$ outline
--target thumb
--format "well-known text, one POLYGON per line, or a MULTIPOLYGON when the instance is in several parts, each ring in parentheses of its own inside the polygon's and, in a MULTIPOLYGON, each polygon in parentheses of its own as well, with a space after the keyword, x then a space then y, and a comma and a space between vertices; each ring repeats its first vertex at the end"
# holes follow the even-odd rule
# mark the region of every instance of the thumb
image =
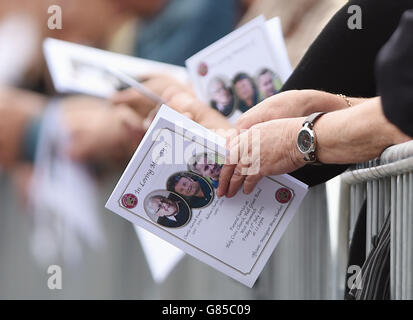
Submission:
POLYGON ((184 112, 183 115, 192 120, 194 120, 194 115, 192 113, 188 112, 184 112))

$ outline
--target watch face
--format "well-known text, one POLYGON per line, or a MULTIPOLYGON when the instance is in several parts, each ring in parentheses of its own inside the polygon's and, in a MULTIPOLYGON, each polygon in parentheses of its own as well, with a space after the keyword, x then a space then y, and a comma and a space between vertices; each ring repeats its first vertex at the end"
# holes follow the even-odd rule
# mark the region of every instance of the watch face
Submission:
POLYGON ((310 147, 311 148, 313 143, 312 141, 312 137, 308 131, 304 130, 303 130, 299 132, 298 139, 298 146, 301 152, 305 153, 310 151, 310 147))

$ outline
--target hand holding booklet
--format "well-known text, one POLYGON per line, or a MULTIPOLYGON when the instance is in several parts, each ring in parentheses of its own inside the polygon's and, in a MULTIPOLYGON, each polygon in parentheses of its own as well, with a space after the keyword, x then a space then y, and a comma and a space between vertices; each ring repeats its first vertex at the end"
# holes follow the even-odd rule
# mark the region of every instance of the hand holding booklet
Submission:
POLYGON ((168 107, 163 105, 151 125, 105 206, 112 211, 156 235, 196 258, 248 286, 252 287, 304 197, 307 191, 307 186, 288 175, 265 177, 258 184, 252 194, 246 195, 240 192, 233 198, 217 198, 216 191, 219 181, 219 174, 226 157, 225 139, 219 136, 168 107))

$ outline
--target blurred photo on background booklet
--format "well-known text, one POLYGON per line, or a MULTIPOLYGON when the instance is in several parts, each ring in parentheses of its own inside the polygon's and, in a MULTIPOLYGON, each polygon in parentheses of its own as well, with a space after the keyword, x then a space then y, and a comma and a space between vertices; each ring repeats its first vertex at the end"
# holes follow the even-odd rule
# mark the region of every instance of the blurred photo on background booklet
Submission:
POLYGON ((216 193, 219 183, 219 176, 227 153, 224 138, 205 128, 163 104, 107 202, 106 208, 157 236, 199 260, 252 288, 307 192, 307 185, 288 175, 271 176, 262 178, 252 193, 247 195, 240 191, 233 198, 217 197, 216 193))
POLYGON ((279 92, 283 84, 291 74, 292 70, 283 38, 280 19, 276 17, 266 21, 264 16, 259 16, 191 57, 186 62, 188 72, 198 98, 223 114, 233 124, 241 114, 261 101, 279 92))

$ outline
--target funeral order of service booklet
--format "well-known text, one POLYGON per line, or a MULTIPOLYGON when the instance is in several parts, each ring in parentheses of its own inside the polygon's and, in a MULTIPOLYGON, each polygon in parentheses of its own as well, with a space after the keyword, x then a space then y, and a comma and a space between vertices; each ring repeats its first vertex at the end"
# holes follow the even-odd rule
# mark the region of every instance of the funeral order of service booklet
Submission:
POLYGON ((288 175, 264 177, 249 196, 240 191, 233 198, 217 197, 216 192, 220 173, 226 154, 225 139, 189 119, 163 104, 106 204, 106 208, 163 239, 203 262, 248 286, 252 287, 306 194, 308 186, 288 175))

